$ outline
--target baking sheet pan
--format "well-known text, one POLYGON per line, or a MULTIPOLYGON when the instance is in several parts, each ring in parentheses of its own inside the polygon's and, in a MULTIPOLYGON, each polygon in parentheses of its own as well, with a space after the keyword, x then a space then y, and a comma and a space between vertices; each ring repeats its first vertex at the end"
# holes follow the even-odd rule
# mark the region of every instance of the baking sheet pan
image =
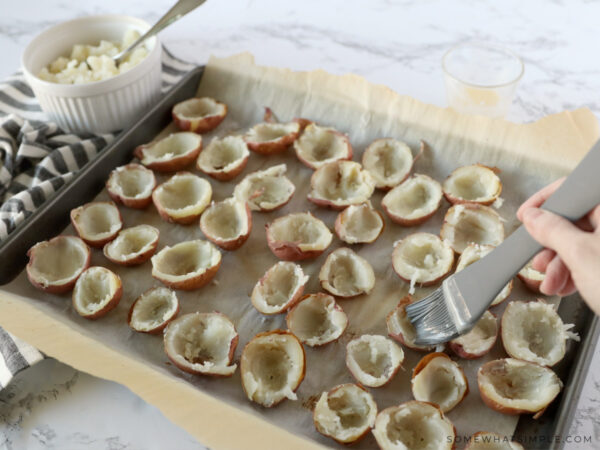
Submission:
MULTIPOLYGON (((90 200, 100 191, 110 170, 115 167, 128 161, 131 156, 131 150, 138 144, 146 142, 153 138, 158 130, 168 123, 170 106, 174 103, 192 95, 201 75, 201 68, 187 76, 153 111, 131 129, 123 134, 108 148, 86 167, 72 183, 64 188, 48 203, 19 228, 0 248, 0 271, 4 281, 8 281, 12 274, 22 269, 22 264, 15 264, 14 261, 24 262, 22 255, 31 244, 45 238, 55 235, 68 220, 68 211, 73 207, 90 200)), ((575 398, 582 382, 575 379, 577 373, 563 374, 567 386, 563 395, 563 402, 544 416, 544 424, 551 424, 543 428, 541 422, 528 421, 524 416, 519 421, 517 432, 526 435, 545 433, 547 429, 553 433, 567 432, 559 428, 571 403, 566 397, 575 398)), ((261 223, 292 210, 305 209, 313 210, 319 216, 325 219, 327 224, 332 225, 335 214, 308 206, 303 197, 306 192, 300 180, 310 175, 310 171, 300 168, 298 163, 293 162, 290 166, 294 166, 291 176, 299 189, 288 209, 268 215, 255 214, 254 217, 259 219, 253 233, 261 232, 261 223)), ((384 407, 410 398, 410 392, 406 392, 407 380, 411 368, 415 365, 420 355, 407 351, 406 372, 398 377, 390 387, 390 391, 374 390, 380 409, 384 407), (392 394, 398 391, 398 386, 403 386, 402 396, 392 394)), ((582 337, 582 344, 573 347, 568 358, 576 357, 580 368, 584 366, 588 358, 582 352, 589 352, 594 346, 587 345, 597 329, 597 321, 591 324, 584 320, 578 327, 582 337)), ((567 322, 572 322, 576 319, 588 318, 592 316, 579 298, 569 299, 569 304, 577 306, 574 311, 566 311, 561 306, 561 313, 567 322)), ((427 154, 417 167, 417 171, 430 174, 441 180, 447 175, 430 153, 428 160, 427 154)), ((326 380, 309 381, 308 376, 301 388, 301 401, 309 403, 311 397, 310 392, 316 392, 332 386, 326 380)), ((371 331, 384 332, 370 321, 358 299, 341 302, 344 309, 353 309, 352 313, 363 317, 362 324, 371 324, 371 331)), ((55 301, 53 308, 69 315, 69 319, 82 328, 84 333, 89 332, 89 324, 72 314, 66 300, 62 298, 55 301)), ((251 412, 273 418, 294 407, 289 402, 271 411, 265 411, 250 405, 245 405, 251 412)), ((167 368, 171 374, 192 383, 201 388, 211 390, 214 383, 210 380, 187 377, 171 368, 167 368)), ((221 132, 237 132, 240 127, 239 118, 244 116, 243 112, 236 113, 235 109, 228 122, 224 123, 221 132)), ((273 159, 256 158, 253 154, 251 166, 245 170, 245 174, 256 168, 274 165, 279 160, 273 159)), ((261 329, 283 326, 280 320, 265 319, 256 314, 255 319, 263 321, 253 325, 261 329)), ((506 185, 518 184, 517 180, 519 175, 516 171, 508 169, 501 175, 506 185)), ((383 294, 392 306, 403 294, 403 288, 400 284, 397 292, 383 294)), ((368 258, 378 272, 389 270, 389 260, 376 261, 368 258)), ((435 220, 425 228, 433 232, 438 232, 442 213, 438 213, 435 220)), ((209 309, 218 305, 219 295, 223 289, 215 285, 213 297, 217 303, 203 306, 209 309)), ((217 199, 221 199, 234 187, 232 183, 221 190, 215 189, 217 199)), ((140 350, 147 344, 140 344, 141 340, 134 337, 129 340, 127 345, 133 344, 133 350, 140 350)), ((311 274, 317 273, 323 257, 309 267, 311 274)), ((456 422, 460 422, 460 407, 448 415, 456 422)), ((171 235, 173 239, 191 239, 189 230, 179 236, 171 235)), ((217 280, 220 284, 226 280, 223 267, 217 280)), ((253 250, 251 240, 243 249, 250 255, 253 250)), ((254 121, 260 121, 261 111, 253 111, 254 121)), ((257 279, 267 267, 255 268, 257 279)), ((460 434, 476 431, 458 427, 460 434)), ((511 216, 514 211, 500 210, 502 215, 511 216)), ((531 191, 537 187, 534 182, 523 191, 531 191)), ((308 291, 316 290, 314 276, 308 291)), ((37 291, 17 293, 34 297, 37 291)), ((374 197, 374 204, 378 207, 381 195, 374 197)), ((99 255, 95 255, 97 263, 106 264, 99 255)), ((156 353, 157 362, 165 359, 164 355, 156 353)), ((364 443, 364 447, 373 446, 372 438, 364 443)), ((330 445, 331 441, 316 437, 322 443, 330 445)), ((199 230, 193 230, 192 236, 201 237, 199 230)), ((528 296, 524 291, 513 294, 512 298, 518 295, 528 296)), ((312 426, 309 421, 304 420, 302 427, 312 426)), ((289 163, 293 156, 289 155, 283 159, 289 163)), ((463 163, 476 161, 466 161, 470 155, 464 155, 463 163)), ((514 224, 509 223, 506 231, 511 231, 514 224)), ((531 192, 519 192, 523 198, 531 192)), ((308 370, 310 371, 311 355, 308 357, 308 370)), ((132 299, 121 306, 126 309, 132 299)), ((250 336, 244 336, 241 344, 248 340, 250 336)), ((156 222, 157 226, 166 227, 164 223, 156 222)), ((368 327, 361 327, 361 331, 370 331, 368 327)), ((331 351, 343 352, 343 347, 331 351)), ((239 391, 239 373, 236 381, 239 391)), ((197 310, 193 306, 188 305, 190 310, 197 310)), ((235 398, 230 398, 231 403, 236 403, 235 398)), ((474 401, 478 396, 475 386, 475 392, 474 401)), ((466 408, 470 406, 466 402, 462 406, 466 408)), ((162 241, 161 245, 173 243, 162 241)), ((388 229, 394 226, 387 222, 388 229)), ((152 347, 161 347, 153 342, 152 347)), ((561 426, 568 427, 569 421, 561 426)), ((352 381, 348 374, 346 381, 352 381)), ((454 164, 459 165, 460 161, 456 160, 454 164)), ((102 321, 96 325, 102 327, 102 321)), ((152 213, 148 211, 140 214, 152 213)), ((309 434, 314 433, 312 428, 309 434)), ((563 363, 564 368, 569 367, 563 363)), ((310 417, 308 413, 304 415, 310 417)))

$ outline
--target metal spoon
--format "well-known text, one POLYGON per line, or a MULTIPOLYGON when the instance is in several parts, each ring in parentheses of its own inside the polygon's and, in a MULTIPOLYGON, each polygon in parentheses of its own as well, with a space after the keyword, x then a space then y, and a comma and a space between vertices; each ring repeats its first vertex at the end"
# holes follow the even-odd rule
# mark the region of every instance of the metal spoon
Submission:
POLYGON ((204 3, 207 0, 179 0, 166 14, 159 19, 157 23, 126 49, 117 54, 112 57, 117 67, 122 61, 125 56, 131 51, 147 39, 155 35, 167 27, 204 3))

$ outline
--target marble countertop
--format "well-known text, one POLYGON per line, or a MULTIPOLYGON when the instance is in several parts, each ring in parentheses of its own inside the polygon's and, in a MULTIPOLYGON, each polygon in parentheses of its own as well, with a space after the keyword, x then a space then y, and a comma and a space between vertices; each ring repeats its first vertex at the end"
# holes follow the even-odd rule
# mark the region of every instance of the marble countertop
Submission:
MULTIPOLYGON (((391 0, 354 1, 342 0, 292 2, 278 0, 212 1, 160 34, 163 42, 177 57, 202 64, 210 54, 225 56, 243 51, 253 52, 259 64, 309 70, 321 68, 334 73, 356 73, 373 82, 387 85, 396 91, 441 106, 446 104, 440 61, 444 52, 453 45, 471 39, 492 41, 514 50, 525 61, 525 72, 507 119, 519 122, 532 121, 550 113, 587 106, 600 118, 600 65, 597 58, 597 19, 600 15, 600 3, 581 0, 526 1, 508 0, 500 2, 425 0, 421 1, 391 0)), ((123 386, 87 375, 53 360, 47 360, 18 375, 8 388, 0 392, 0 449, 200 449, 204 447, 123 386)), ((174 0, 88 0, 84 2, 20 0, 3 5, 0 17, 1 79, 18 69, 22 50, 34 35, 51 24, 82 15, 112 13, 134 15, 153 23, 174 0)), ((598 448, 600 444, 600 348, 597 348, 571 431, 571 435, 592 436, 592 444, 569 444, 568 449, 598 448)))

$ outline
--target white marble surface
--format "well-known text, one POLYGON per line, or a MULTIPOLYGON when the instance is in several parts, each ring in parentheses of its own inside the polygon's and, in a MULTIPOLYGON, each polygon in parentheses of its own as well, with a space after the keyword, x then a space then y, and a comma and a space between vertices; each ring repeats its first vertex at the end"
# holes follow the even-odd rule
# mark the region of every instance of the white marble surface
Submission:
MULTIPOLYGON (((243 51, 255 53, 258 63, 309 70, 319 68, 335 73, 353 72, 405 94, 439 105, 446 105, 440 61, 442 55, 452 45, 470 39, 490 40, 510 48, 524 58, 526 70, 508 118, 520 122, 534 120, 546 114, 588 105, 600 118, 600 67, 597 56, 598 42, 597 19, 600 15, 600 3, 588 1, 506 1, 500 2, 427 0, 417 1, 374 0, 366 1, 337 0, 296 2, 277 0, 210 0, 202 8, 164 32, 161 37, 166 46, 180 58, 203 63, 211 53, 224 56, 243 51)), ((55 361, 46 361, 18 376, 9 388, 0 393, 0 449, 202 449, 201 445, 124 387, 76 371, 55 361)), ((90 0, 79 2, 63 0, 21 0, 2 3, 0 18, 1 78, 18 69, 21 52, 30 39, 43 28, 70 18, 89 14, 116 13, 134 15, 153 22, 171 5, 172 0, 90 0)), ((594 444, 570 445, 566 448, 600 448, 600 352, 597 348, 572 430, 572 434, 592 436, 594 444)))

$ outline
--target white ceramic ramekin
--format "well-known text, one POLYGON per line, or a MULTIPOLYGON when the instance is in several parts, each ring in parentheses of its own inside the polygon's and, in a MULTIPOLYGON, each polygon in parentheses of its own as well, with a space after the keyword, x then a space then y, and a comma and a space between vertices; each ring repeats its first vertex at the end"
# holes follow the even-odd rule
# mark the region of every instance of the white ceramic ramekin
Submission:
POLYGON ((22 65, 26 78, 43 110, 64 129, 76 132, 106 133, 124 129, 159 99, 161 91, 161 47, 157 37, 149 38, 145 44, 149 51, 149 55, 137 65, 128 71, 105 80, 84 84, 69 85, 47 82, 36 77, 40 70, 61 55, 68 55, 75 44, 96 44, 102 39, 120 42, 128 29, 134 29, 142 33, 149 29, 150 25, 141 19, 118 15, 101 15, 80 18, 59 24, 44 31, 34 38, 26 48, 22 57, 22 65))

